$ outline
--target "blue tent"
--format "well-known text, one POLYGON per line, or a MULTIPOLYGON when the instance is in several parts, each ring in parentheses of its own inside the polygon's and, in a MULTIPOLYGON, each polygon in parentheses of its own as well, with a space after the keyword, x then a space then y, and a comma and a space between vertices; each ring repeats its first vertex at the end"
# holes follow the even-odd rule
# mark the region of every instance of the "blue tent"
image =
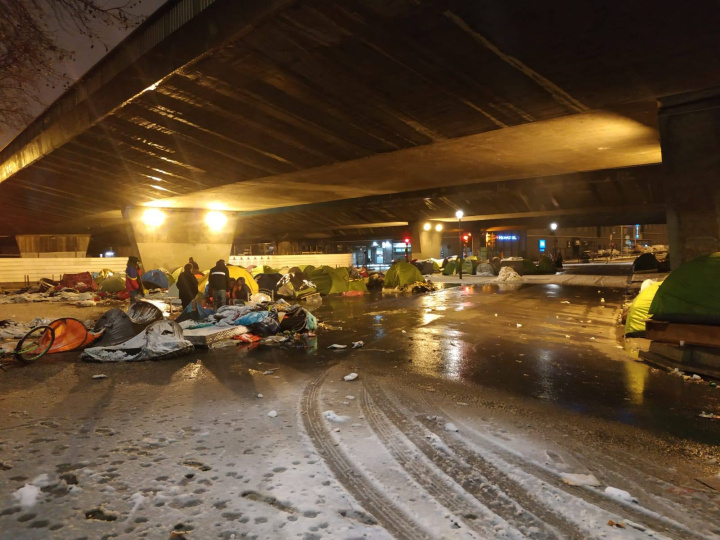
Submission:
POLYGON ((142 282, 145 287, 149 289, 153 289, 157 288, 164 289, 169 289, 169 282, 167 277, 163 271, 158 269, 153 269, 155 270, 150 270, 142 275, 142 282))

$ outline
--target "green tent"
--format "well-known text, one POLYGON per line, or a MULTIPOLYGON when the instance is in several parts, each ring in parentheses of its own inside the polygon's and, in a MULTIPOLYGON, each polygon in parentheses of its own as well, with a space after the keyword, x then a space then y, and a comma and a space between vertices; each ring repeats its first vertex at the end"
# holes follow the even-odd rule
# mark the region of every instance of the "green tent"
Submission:
POLYGON ((451 261, 448 261, 442 272, 444 276, 445 275, 452 275, 452 274, 456 273, 456 269, 457 263, 453 260, 449 260, 451 261))
POLYGON ((645 321, 649 318, 649 310, 652 302, 662 282, 653 282, 641 291, 631 304, 628 311, 625 327, 625 334, 629 336, 639 336, 645 333, 646 327, 645 321))
POLYGON ((547 256, 542 256, 539 261, 537 268, 537 273, 542 274, 556 274, 556 267, 554 262, 547 256))
POLYGON ((473 274, 475 269, 478 264, 478 261, 476 257, 471 257, 463 259, 462 268, 464 274, 473 274))
POLYGON ((99 292, 114 293, 122 291, 126 289, 125 279, 117 275, 113 275, 108 277, 103 280, 98 288, 99 292))
POLYGON ((357 291, 368 292, 365 284, 362 279, 351 279, 349 269, 343 267, 335 269, 328 266, 313 269, 308 272, 308 268, 313 268, 307 266, 305 272, 309 279, 316 287, 318 292, 322 295, 340 294, 351 291, 357 291))
POLYGON ((425 281, 419 270, 413 265, 407 262, 399 262, 389 268, 385 275, 384 288, 394 288, 401 287, 405 285, 425 281))
POLYGON ((720 251, 716 253, 700 256, 672 271, 668 277, 664 280, 651 304, 649 312, 654 320, 683 323, 720 325, 720 251))

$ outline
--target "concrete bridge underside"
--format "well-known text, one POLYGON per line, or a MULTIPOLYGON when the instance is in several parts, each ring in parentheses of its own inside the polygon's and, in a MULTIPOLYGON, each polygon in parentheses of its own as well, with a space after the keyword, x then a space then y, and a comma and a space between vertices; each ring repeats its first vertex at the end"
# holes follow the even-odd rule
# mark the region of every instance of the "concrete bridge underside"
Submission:
MULTIPOLYGON (((715 114, 699 112, 716 107, 711 93, 679 100, 671 97, 720 86, 720 11, 713 0, 674 4, 671 15, 652 0, 640 0, 612 7, 601 1, 501 2, 458 0, 332 2, 324 0, 291 1, 175 0, 165 5, 0 154, 0 233, 91 232, 124 225, 129 207, 209 208, 219 206, 237 213, 238 232, 254 238, 350 231, 359 226, 451 217, 458 206, 478 220, 542 222, 553 216, 566 216, 567 222, 662 222, 669 206, 672 226, 682 229, 687 208, 672 210, 685 159, 718 149, 711 128, 701 129, 703 140, 679 142, 695 122, 711 126, 715 114), (664 155, 674 155, 673 173, 660 166, 664 155), (658 116, 658 100, 662 100, 669 114, 658 116)), ((703 207, 704 215, 717 216, 716 186, 712 188, 713 207, 703 207)), ((699 194, 706 181, 697 169, 694 191, 699 194)), ((717 224, 698 236, 718 240, 717 224)))

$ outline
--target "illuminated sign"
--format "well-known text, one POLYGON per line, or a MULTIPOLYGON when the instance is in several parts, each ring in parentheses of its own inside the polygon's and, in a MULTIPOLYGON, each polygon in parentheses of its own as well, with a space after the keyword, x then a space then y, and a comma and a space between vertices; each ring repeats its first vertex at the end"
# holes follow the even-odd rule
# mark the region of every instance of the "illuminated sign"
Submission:
POLYGON ((544 252, 546 248, 546 240, 544 239, 539 239, 539 250, 540 252, 544 252))
POLYGON ((516 235, 497 235, 497 240, 504 241, 514 241, 518 240, 518 236, 516 235))

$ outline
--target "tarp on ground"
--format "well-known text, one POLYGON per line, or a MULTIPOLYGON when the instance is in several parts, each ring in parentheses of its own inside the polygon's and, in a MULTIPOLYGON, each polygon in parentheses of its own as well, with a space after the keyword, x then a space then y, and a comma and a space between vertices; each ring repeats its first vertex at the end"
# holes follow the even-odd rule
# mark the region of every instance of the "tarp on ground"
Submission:
POLYGON ((116 293, 125 290, 126 286, 125 279, 119 276, 110 276, 104 279, 103 279, 99 286, 99 292, 116 293))
POLYGON ((168 289, 170 284, 166 275, 162 270, 158 269, 146 271, 141 277, 142 282, 146 289, 168 289))
POLYGON ((633 273, 646 272, 654 272, 658 271, 659 264, 658 260, 653 253, 644 253, 636 258, 633 264, 633 273))
POLYGON ((191 352, 194 348, 192 343, 184 338, 181 327, 173 321, 161 320, 153 323, 136 336, 125 342, 118 345, 106 347, 91 347, 84 350, 81 356, 82 360, 104 362, 118 362, 152 360, 160 360, 180 356, 191 352))
POLYGON ((384 288, 395 288, 418 282, 424 281, 423 276, 415 266, 406 262, 399 262, 389 268, 385 275, 384 288))
POLYGON ((99 340, 95 342, 95 346, 112 346, 126 341, 135 335, 134 328, 132 322, 126 313, 119 309, 113 308, 104 313, 96 323, 93 329, 93 333, 103 332, 99 340))
POLYGON ((455 260, 448 260, 442 271, 442 274, 448 276, 446 275, 451 275, 456 273, 456 269, 457 265, 455 260))
MULTIPOLYGON (((238 266, 227 265, 230 278, 238 280, 241 276, 244 278, 246 283, 250 289, 252 294, 258 293, 259 289, 257 282, 251 274, 245 268, 238 266)), ((203 278, 199 280, 199 291, 205 294, 209 278, 209 271, 207 276, 206 274, 203 278)))
POLYGON ((659 288, 653 300, 649 310, 653 320, 694 324, 720 325, 720 252, 698 257, 684 264, 672 271, 659 288))
POLYGON ((53 321, 47 325, 54 329, 54 338, 53 343, 47 354, 59 353, 78 350, 84 348, 100 338, 102 334, 102 330, 96 332, 89 332, 80 320, 72 318, 61 318, 53 321))
POLYGON ((94 281, 90 272, 81 272, 83 273, 71 274, 65 274, 55 289, 60 290, 64 288, 68 288, 76 290, 79 292, 97 291, 98 287, 97 283, 94 281))
POLYGON ((151 302, 139 300, 129 306, 127 311, 127 315, 134 324, 141 325, 147 325, 155 321, 163 319, 163 313, 161 309, 151 302))
POLYGON ((662 282, 652 282, 640 292, 631 304, 628 310, 625 327, 625 334, 629 336, 638 336, 644 334, 646 327, 645 321, 649 318, 649 310, 653 300, 662 282))

